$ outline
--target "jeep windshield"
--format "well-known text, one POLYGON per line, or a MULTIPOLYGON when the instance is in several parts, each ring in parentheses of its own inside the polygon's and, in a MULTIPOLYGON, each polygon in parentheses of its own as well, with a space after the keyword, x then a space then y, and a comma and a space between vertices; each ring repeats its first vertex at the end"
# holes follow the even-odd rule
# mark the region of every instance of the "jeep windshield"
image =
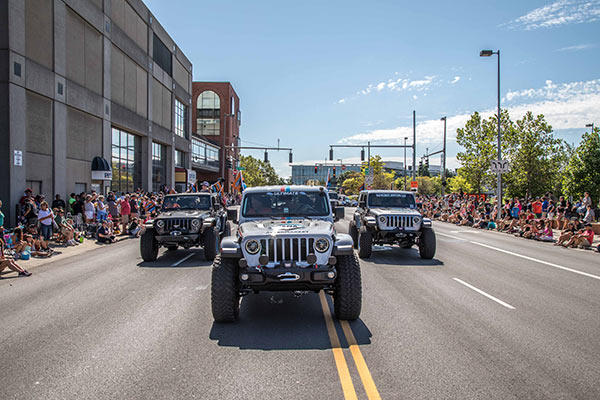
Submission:
POLYGON ((163 211, 186 210, 208 210, 210 207, 210 196, 206 195, 193 196, 187 195, 183 195, 179 196, 175 195, 171 195, 164 198, 162 209, 163 211))
POLYGON ((244 196, 244 200, 242 206, 242 215, 247 218, 260 217, 291 217, 314 216, 330 216, 330 210, 327 198, 324 192, 316 191, 287 191, 282 192, 249 193, 244 196))
POLYGON ((329 192, 329 197, 331 200, 335 200, 339 199, 338 193, 334 192, 329 192))
POLYGON ((370 193, 368 201, 369 207, 378 207, 401 208, 416 208, 414 197, 412 194, 400 193, 370 193))

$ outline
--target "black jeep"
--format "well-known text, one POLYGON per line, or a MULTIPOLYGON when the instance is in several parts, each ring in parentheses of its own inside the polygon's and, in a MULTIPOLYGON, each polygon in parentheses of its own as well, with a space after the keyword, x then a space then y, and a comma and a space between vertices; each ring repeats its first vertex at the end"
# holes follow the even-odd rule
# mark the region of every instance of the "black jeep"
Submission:
POLYGON ((230 235, 230 227, 226 217, 226 212, 217 195, 209 193, 185 193, 165 196, 160 213, 155 219, 147 221, 140 242, 141 255, 144 261, 154 261, 157 257, 159 247, 166 247, 171 251, 176 249, 180 246, 186 249, 200 246, 204 247, 204 256, 207 261, 212 261, 218 253, 220 240, 221 237, 230 235))

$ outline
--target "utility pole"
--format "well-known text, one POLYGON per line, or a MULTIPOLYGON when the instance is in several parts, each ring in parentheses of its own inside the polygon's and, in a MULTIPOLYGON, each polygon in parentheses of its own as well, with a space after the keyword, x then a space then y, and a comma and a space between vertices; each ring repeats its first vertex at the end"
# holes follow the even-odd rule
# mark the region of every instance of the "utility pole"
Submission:
POLYGON ((412 180, 415 181, 416 179, 416 112, 417 111, 413 110, 413 163, 412 180))
POLYGON ((406 174, 407 172, 406 157, 406 144, 408 137, 405 137, 404 140, 404 175, 404 188, 405 192, 407 188, 406 174))

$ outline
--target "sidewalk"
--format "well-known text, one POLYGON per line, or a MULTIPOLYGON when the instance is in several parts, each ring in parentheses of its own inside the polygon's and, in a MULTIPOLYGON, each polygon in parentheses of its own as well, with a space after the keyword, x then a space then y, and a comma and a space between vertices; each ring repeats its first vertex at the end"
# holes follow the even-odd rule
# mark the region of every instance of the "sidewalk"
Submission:
MULTIPOLYGON (((110 247, 110 244, 103 244, 98 242, 94 239, 85 239, 84 242, 76 246, 71 246, 65 247, 58 245, 51 244, 50 246, 54 251, 52 256, 43 258, 37 257, 32 257, 28 260, 16 260, 17 264, 26 270, 30 270, 58 260, 62 260, 74 256, 102 247, 110 247)), ((125 240, 134 238, 128 235, 126 236, 116 236, 116 243, 125 240)), ((16 272, 6 269, 0 273, 1 276, 11 274, 16 274, 16 272)))

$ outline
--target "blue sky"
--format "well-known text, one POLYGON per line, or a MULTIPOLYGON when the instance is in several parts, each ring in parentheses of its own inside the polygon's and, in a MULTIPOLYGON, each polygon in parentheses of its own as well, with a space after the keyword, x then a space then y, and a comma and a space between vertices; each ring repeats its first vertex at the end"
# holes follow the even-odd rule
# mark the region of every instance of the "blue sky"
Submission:
MULTIPOLYGON (((479 58, 480 49, 501 49, 502 106, 510 109, 512 119, 520 118, 527 110, 545 114, 559 136, 576 143, 588 122, 600 127, 600 0, 518 1, 511 0, 491 1, 250 1, 144 0, 147 5, 191 60, 195 81, 230 81, 238 93, 243 114, 242 144, 276 145, 278 137, 282 146, 294 148, 294 162, 323 161, 328 155, 328 145, 335 143, 402 143, 405 136, 412 137, 412 109, 417 112, 417 156, 440 149, 443 131, 440 117, 448 115, 448 166, 457 167, 455 156, 459 149, 453 139, 457 127, 461 127, 472 112, 493 113, 496 106, 496 58, 479 58)), ((290 174, 286 153, 270 153, 271 162, 283 176, 290 174)), ((359 150, 336 150, 335 157, 350 162, 359 160, 359 150)), ((400 159, 403 150, 380 151, 383 159, 400 159)), ((261 152, 248 152, 254 156, 261 157, 261 152)))

